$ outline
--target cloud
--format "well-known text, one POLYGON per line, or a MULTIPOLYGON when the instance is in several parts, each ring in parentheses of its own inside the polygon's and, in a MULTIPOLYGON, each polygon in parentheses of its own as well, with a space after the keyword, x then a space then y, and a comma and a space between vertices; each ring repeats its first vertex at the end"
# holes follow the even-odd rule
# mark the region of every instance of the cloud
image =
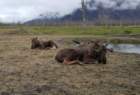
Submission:
POLYGON ((39 14, 51 12, 58 12, 62 15, 66 14, 70 12, 74 9, 79 7, 80 5, 80 0, 1 0, 0 5, 0 10, 1 8, 0 15, 0 21, 5 22, 14 22, 23 21, 21 22, 25 21, 35 18, 38 16, 39 16, 39 14))
MULTIPOLYGON (((44 14, 51 12, 59 12, 61 16, 69 13, 73 11, 75 9, 80 7, 80 4, 81 0, 1 0, 0 3, 0 21, 5 22, 15 22, 22 21, 22 22, 35 18, 39 16, 39 14, 44 14)), ((90 6, 91 9, 97 9, 99 5, 100 7, 101 5, 106 8, 121 9, 134 9, 138 6, 140 6, 140 0, 88 0, 86 1, 90 1, 90 5, 92 5, 92 7, 90 6)))
POLYGON ((91 9, 92 7, 97 9, 100 5, 101 6, 105 8, 121 9, 136 9, 139 5, 140 7, 140 0, 90 0, 89 4, 91 9))

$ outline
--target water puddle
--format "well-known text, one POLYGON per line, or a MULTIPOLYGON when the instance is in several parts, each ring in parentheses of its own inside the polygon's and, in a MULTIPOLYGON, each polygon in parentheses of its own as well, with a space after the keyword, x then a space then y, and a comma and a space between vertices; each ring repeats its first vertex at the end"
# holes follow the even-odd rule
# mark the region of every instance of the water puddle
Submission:
POLYGON ((113 50, 117 52, 128 53, 133 53, 140 54, 140 44, 110 44, 109 43, 108 48, 112 48, 115 49, 113 50))

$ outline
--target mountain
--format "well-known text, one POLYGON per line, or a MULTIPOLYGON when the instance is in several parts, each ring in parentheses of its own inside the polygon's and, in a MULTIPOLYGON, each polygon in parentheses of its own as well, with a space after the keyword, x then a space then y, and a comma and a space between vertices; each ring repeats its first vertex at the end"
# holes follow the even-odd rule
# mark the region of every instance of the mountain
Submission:
MULTIPOLYGON (((99 0, 90 0, 90 2, 88 2, 88 4, 87 8, 85 12, 85 18, 87 22, 91 22, 95 24, 108 23, 121 23, 119 22, 126 24, 140 24, 140 4, 136 5, 138 6, 133 6, 126 8, 125 9, 125 5, 129 2, 126 2, 129 0, 124 0, 122 3, 121 0, 111 0, 111 2, 116 2, 116 4, 112 7, 108 7, 110 6, 105 5, 105 3, 101 2, 96 2, 99 0)), ((55 24, 59 23, 59 24, 67 22, 81 22, 83 18, 83 12, 81 8, 79 8, 73 11, 73 12, 61 17, 53 18, 47 18, 47 16, 44 17, 46 18, 40 18, 42 17, 35 19, 31 20, 27 22, 24 23, 27 24, 38 24, 36 25, 45 24, 55 24)), ((128 3, 130 3, 129 5, 132 3, 130 2, 128 3)))
POLYGON ((33 19, 29 21, 25 22, 24 23, 24 24, 29 25, 41 25, 52 24, 60 22, 60 19, 55 19, 41 18, 36 18, 38 19, 33 19))
MULTIPOLYGON (((86 13, 86 19, 89 21, 93 21, 98 20, 102 18, 103 20, 103 18, 115 20, 127 20, 125 21, 130 20, 140 20, 140 9, 129 9, 121 10, 105 9, 99 9, 97 10, 88 10, 86 13)), ((80 9, 78 9, 72 13, 61 18, 62 20, 66 20, 79 21, 82 19, 82 13, 80 9)))

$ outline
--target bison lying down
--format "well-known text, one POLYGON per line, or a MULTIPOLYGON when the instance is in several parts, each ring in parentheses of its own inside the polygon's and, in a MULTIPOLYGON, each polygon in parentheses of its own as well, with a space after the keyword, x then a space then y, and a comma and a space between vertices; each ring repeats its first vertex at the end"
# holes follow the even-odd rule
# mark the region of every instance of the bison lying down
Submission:
POLYGON ((57 44, 51 40, 46 41, 42 41, 38 40, 37 36, 36 38, 32 38, 31 45, 31 49, 45 49, 58 48, 57 44))
POLYGON ((79 47, 73 48, 69 48, 60 50, 55 57, 55 59, 59 62, 66 64, 73 64, 82 62, 86 64, 94 63, 96 62, 106 64, 107 62, 106 54, 108 50, 111 51, 113 50, 107 49, 107 48, 105 44, 101 44, 101 43, 97 41, 98 42, 94 42, 86 44, 85 46, 83 45, 79 47))

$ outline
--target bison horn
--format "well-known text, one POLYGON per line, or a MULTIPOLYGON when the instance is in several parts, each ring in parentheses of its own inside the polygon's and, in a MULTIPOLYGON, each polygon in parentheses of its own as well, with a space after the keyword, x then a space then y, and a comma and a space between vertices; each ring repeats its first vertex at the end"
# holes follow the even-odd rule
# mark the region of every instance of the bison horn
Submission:
POLYGON ((73 42, 77 44, 82 44, 80 42, 76 40, 72 40, 73 42))

